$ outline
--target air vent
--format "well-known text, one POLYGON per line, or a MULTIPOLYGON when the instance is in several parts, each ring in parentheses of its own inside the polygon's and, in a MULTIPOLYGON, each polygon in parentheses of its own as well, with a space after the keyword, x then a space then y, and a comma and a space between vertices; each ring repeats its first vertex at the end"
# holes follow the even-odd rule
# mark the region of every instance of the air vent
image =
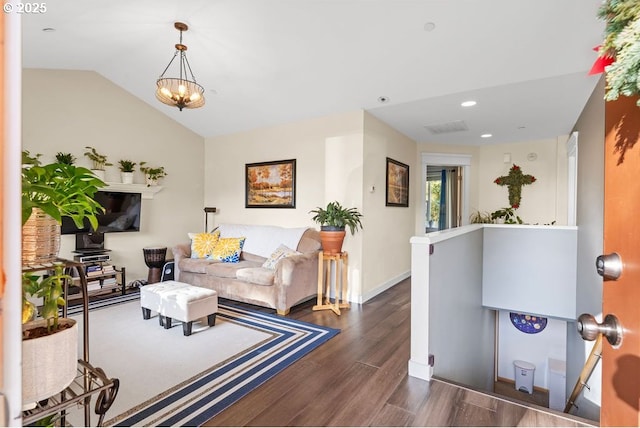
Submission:
POLYGON ((463 131, 467 131, 468 127, 463 120, 427 125, 424 127, 428 130, 433 134, 440 134, 456 132, 463 131))

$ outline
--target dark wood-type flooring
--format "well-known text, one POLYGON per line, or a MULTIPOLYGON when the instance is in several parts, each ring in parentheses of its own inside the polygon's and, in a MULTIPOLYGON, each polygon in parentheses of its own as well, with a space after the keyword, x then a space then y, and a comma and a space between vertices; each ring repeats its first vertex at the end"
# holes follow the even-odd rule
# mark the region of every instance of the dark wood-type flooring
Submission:
POLYGON ((353 305, 339 317, 330 311, 312 311, 314 300, 294 307, 288 317, 340 329, 339 334, 249 394, 205 424, 205 426, 583 426, 594 423, 521 402, 508 401, 493 393, 481 393, 438 379, 429 382, 408 376, 407 369, 410 352, 410 280, 406 279, 363 305, 353 305))

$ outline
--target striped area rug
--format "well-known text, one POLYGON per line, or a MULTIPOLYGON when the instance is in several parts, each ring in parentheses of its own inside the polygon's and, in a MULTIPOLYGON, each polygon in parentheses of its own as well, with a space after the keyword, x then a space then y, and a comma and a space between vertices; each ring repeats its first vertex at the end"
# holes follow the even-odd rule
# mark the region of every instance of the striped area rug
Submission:
MULTIPOLYGON (((200 426, 285 368, 339 333, 338 330, 234 306, 227 301, 221 299, 217 316, 219 320, 236 323, 268 335, 268 339, 264 340, 259 344, 237 354, 232 358, 222 363, 217 363, 197 377, 165 391, 121 414, 105 421, 105 426, 200 426)), ((90 309, 103 308, 129 300, 139 298, 139 294, 132 296, 123 296, 90 303, 90 309)), ((121 389, 127 387, 121 382, 121 389)))

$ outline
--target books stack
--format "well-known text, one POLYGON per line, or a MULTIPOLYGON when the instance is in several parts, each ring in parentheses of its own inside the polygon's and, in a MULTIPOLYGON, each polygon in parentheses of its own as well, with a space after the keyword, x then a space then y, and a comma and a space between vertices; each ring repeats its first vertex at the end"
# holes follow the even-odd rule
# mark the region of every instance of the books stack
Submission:
POLYGON ((86 273, 87 278, 95 277, 103 275, 103 270, 102 266, 98 265, 89 265, 91 266, 87 266, 85 271, 86 273))
POLYGON ((102 271, 104 275, 111 274, 115 273, 116 271, 114 266, 110 264, 105 264, 103 265, 102 266, 102 271))

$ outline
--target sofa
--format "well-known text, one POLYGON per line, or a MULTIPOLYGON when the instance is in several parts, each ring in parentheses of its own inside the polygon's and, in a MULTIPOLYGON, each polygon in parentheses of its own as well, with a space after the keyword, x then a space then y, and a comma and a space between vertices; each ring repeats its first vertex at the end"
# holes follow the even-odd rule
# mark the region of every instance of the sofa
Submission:
POLYGON ((312 228, 285 228, 277 226, 230 224, 221 224, 209 234, 189 234, 192 242, 179 244, 172 248, 175 266, 174 274, 177 281, 214 290, 223 298, 275 309, 279 315, 287 315, 292 307, 317 295, 318 257, 321 245, 318 231, 312 228), (238 256, 221 260, 217 258, 216 248, 220 247, 223 241, 242 242, 238 256), (215 248, 208 253, 195 245, 202 235, 214 241, 215 248))

